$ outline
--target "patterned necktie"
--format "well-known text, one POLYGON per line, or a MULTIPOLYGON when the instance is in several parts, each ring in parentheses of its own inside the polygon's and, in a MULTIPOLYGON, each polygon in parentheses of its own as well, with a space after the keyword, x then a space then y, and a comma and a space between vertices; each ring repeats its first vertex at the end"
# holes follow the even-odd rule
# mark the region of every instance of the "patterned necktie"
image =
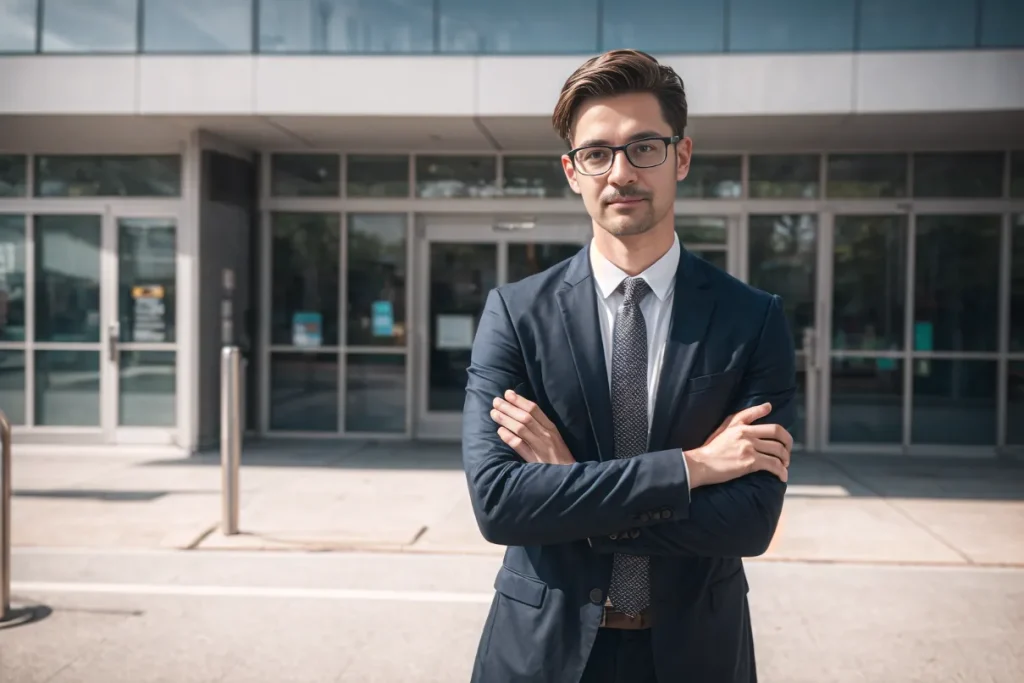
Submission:
MULTIPOLYGON (((623 281, 622 286, 625 296, 615 318, 613 340, 611 387, 615 458, 628 458, 641 454, 647 449, 648 433, 648 393, 647 378, 648 358, 647 329, 640 305, 646 295, 652 290, 642 278, 630 278, 623 281)), ((645 556, 614 554, 609 600, 616 608, 634 618, 649 605, 649 558, 645 556)))

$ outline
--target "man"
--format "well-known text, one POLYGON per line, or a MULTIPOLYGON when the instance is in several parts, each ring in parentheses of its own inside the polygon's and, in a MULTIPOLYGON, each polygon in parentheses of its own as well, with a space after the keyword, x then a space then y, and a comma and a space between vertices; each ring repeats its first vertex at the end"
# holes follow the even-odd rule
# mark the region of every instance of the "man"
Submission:
POLYGON ((480 640, 473 678, 480 683, 599 683, 747 683, 757 680, 742 558, 765 552, 782 511, 792 439, 786 430, 794 418, 795 363, 792 339, 779 298, 750 288, 682 249, 675 234, 673 209, 676 185, 688 172, 692 143, 685 135, 687 107, 683 84, 674 71, 639 51, 614 51, 587 61, 565 82, 552 123, 571 149, 561 160, 570 186, 581 196, 593 222, 593 240, 577 256, 540 274, 490 292, 474 343, 464 413, 463 458, 475 515, 485 539, 509 547, 495 581, 496 594, 480 640))

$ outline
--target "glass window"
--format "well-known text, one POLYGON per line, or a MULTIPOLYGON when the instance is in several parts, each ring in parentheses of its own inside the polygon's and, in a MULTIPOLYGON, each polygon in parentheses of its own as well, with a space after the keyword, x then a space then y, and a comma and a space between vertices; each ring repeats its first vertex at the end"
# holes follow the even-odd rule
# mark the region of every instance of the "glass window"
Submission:
POLYGON ((895 358, 878 358, 846 356, 831 359, 831 400, 829 439, 831 443, 880 444, 901 444, 903 437, 903 361, 895 358))
POLYGON ((859 36, 857 49, 869 50, 934 49, 974 48, 976 35, 976 0, 859 0, 859 36))
POLYGON ((35 217, 35 294, 35 340, 47 342, 98 342, 100 338, 100 273, 101 251, 101 217, 97 215, 55 215, 35 217))
POLYGON ((334 353, 272 353, 270 364, 270 429, 275 431, 318 432, 336 433, 338 429, 339 387, 338 355, 334 353))
POLYGON ((894 198, 907 197, 907 181, 908 157, 903 154, 834 154, 828 156, 828 166, 827 195, 831 198, 894 198))
POLYGON ((374 155, 348 155, 347 160, 347 170, 346 179, 348 197, 408 197, 410 193, 409 174, 410 176, 409 157, 401 155, 392 156, 374 155))
POLYGON ((0 215, 0 341, 24 341, 26 337, 25 299, 26 293, 25 230, 25 217, 20 215, 0 215))
POLYGON ((434 0, 261 0, 259 7, 260 50, 264 52, 309 53, 390 53, 431 52, 434 47, 434 0))
POLYGON ((308 347, 333 346, 338 344, 340 237, 340 219, 337 214, 299 213, 273 213, 272 218, 272 344, 308 347))
POLYGON ((348 354, 346 364, 346 391, 345 430, 349 432, 370 433, 402 433, 406 431, 406 383, 405 356, 396 354, 386 355, 348 354))
POLYGON ((976 153, 920 153, 914 155, 914 193, 916 197, 929 198, 997 198, 1003 196, 1004 156, 1003 152, 980 152, 976 153))
POLYGON ((1014 198, 1020 198, 1024 197, 1024 151, 1016 151, 1011 154, 1011 175, 1010 196, 1014 198))
POLYGON ((921 351, 997 351, 1001 215, 970 216, 966 215, 935 216, 917 216, 914 328, 914 349, 921 351))
POLYGON ((176 354, 172 351, 153 351, 121 350, 119 354, 118 422, 119 426, 144 427, 172 427, 177 425, 176 404, 176 354))
POLYGON ((271 158, 271 195, 283 197, 340 197, 340 156, 335 154, 274 154, 271 158))
POLYGON ((0 0, 0 53, 35 52, 37 40, 37 0, 0 0))
POLYGON ((541 272, 578 254, 583 246, 578 243, 518 243, 508 245, 508 282, 512 283, 541 272))
POLYGON ((25 353, 21 351, 0 350, 0 406, 12 425, 24 425, 26 421, 26 379, 25 353))
POLYGON ((698 216, 676 215, 675 220, 675 229, 682 244, 687 247, 692 244, 728 244, 728 223, 726 218, 714 216, 698 216))
POLYGON ((102 53, 135 52, 137 47, 137 0, 82 0, 70 2, 66 0, 50 0, 43 3, 42 51, 47 52, 98 52, 102 53))
POLYGON ((690 251, 698 257, 723 271, 728 271, 727 262, 727 252, 723 250, 700 249, 690 251))
POLYGON ((81 426, 100 427, 100 356, 98 351, 60 350, 36 350, 35 355, 35 424, 42 426, 81 426))
POLYGON ((118 312, 120 342, 171 343, 176 340, 176 229, 175 222, 165 219, 119 219, 118 248, 119 253, 118 276, 119 307, 118 312))
POLYGON ((669 53, 724 52, 725 18, 725 0, 635 0, 632 4, 613 2, 605 2, 602 7, 602 41, 601 50, 624 48, 641 48, 647 51, 669 53))
POLYGON ((143 21, 143 50, 151 52, 184 52, 207 53, 242 52, 252 51, 252 0, 218 0, 214 3, 207 0, 144 0, 143 21))
POLYGON ((573 192, 566 179, 560 156, 553 155, 538 157, 520 157, 512 156, 504 158, 504 195, 508 197, 560 198, 574 198, 578 196, 573 192))
POLYGON ((181 156, 47 156, 35 158, 35 194, 41 197, 89 197, 112 196, 139 197, 176 197, 181 195, 181 156))
POLYGON ((835 217, 834 234, 834 260, 832 322, 832 348, 836 350, 857 351, 902 351, 904 347, 904 317, 907 274, 907 216, 856 216, 840 215, 835 217))
POLYGON ((913 379, 912 443, 936 445, 994 445, 996 438, 996 393, 997 363, 993 361, 928 359, 916 358, 914 362, 913 379))
POLYGON ((785 311, 792 330, 797 348, 802 348, 804 328, 814 326, 815 316, 817 241, 817 216, 813 214, 789 215, 753 215, 749 217, 749 283, 755 287, 782 297, 785 311))
POLYGON ((1013 219, 1013 224, 1011 236, 1012 244, 1010 294, 1010 332, 1009 349, 1013 352, 1024 352, 1024 214, 1017 214, 1013 219))
POLYGON ((729 51, 737 52, 849 51, 853 49, 855 6, 855 0, 731 0, 729 15, 729 51))
POLYGON ((686 177, 677 184, 676 198, 740 198, 742 191, 742 158, 738 156, 706 156, 694 155, 691 159, 689 170, 686 177))
POLYGON ((1024 47, 1024 4, 1019 0, 980 0, 981 8, 980 47, 1024 47))
POLYGON ((477 0, 438 0, 440 33, 439 40, 441 52, 479 54, 505 54, 592 53, 597 49, 598 5, 597 0, 563 0, 557 3, 546 0, 520 0, 516 3, 484 2, 477 0))
POLYGON ((27 161, 25 156, 9 155, 0 155, 0 198, 7 197, 19 197, 26 195, 26 171, 27 161))
POLYGON ((348 229, 348 269, 347 344, 351 346, 403 346, 407 340, 406 313, 407 214, 354 214, 349 216, 348 229))
POLYGON ((1007 428, 1006 443, 1012 445, 1024 445, 1024 361, 1014 361, 1009 363, 1007 390, 1007 417, 1006 424, 1007 428))
POLYGON ((496 176, 496 157, 490 156, 419 156, 416 160, 416 174, 417 196, 428 198, 476 197, 492 197, 497 195, 496 176))
POLYGON ((813 155, 751 155, 750 160, 749 177, 751 198, 818 198, 819 192, 820 156, 813 155))

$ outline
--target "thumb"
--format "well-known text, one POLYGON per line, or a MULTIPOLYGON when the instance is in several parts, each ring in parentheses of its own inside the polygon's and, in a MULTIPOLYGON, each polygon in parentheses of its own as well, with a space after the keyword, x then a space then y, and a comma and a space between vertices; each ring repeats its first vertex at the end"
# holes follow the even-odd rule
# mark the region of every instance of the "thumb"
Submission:
POLYGON ((746 424, 750 424, 757 420, 766 416, 770 413, 772 408, 771 404, 766 402, 762 404, 751 407, 737 413, 732 420, 732 425, 746 424))

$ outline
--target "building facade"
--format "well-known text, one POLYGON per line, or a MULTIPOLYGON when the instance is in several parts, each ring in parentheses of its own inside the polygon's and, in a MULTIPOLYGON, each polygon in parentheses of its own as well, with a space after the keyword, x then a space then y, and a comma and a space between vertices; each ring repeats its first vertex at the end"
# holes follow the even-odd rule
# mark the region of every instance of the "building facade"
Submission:
POLYGON ((695 154, 689 177, 677 186, 677 228, 685 247, 753 285, 782 295, 797 344, 802 407, 794 435, 803 446, 845 453, 951 453, 992 457, 1024 450, 1024 2, 1012 0, 637 0, 632 7, 598 0, 509 3, 468 0, 0 0, 0 407, 12 420, 19 443, 189 453, 216 443, 219 427, 219 350, 238 343, 246 354, 246 428, 255 436, 457 439, 469 348, 487 292, 575 254, 590 236, 589 218, 564 181, 549 116, 563 81, 585 57, 615 47, 643 48, 677 69, 687 85, 695 154))

